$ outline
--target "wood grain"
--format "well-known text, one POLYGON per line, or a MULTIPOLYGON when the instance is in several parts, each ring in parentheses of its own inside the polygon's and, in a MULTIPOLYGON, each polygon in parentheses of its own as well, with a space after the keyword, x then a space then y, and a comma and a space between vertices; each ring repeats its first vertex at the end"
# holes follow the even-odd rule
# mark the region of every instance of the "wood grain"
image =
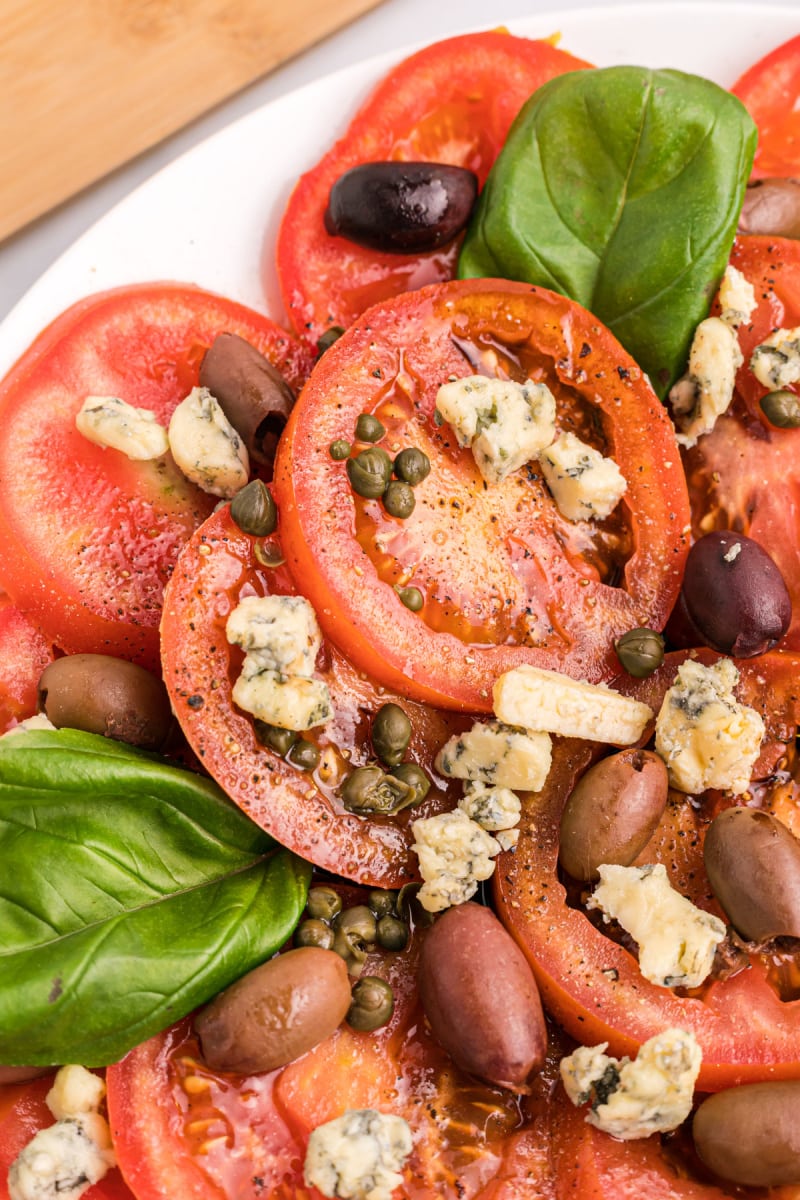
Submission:
POLYGON ((3 164, 0 188, 0 239, 152 145, 301 50, 377 4, 380 0, 0 0, 0 142, 3 164))

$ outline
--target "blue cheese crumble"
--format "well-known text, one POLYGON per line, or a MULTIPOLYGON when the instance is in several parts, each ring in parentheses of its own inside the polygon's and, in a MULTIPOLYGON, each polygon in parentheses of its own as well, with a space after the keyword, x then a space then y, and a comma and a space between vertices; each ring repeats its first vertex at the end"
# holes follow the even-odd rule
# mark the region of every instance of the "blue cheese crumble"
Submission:
POLYGON ((539 454, 539 464, 546 483, 561 514, 570 521, 601 520, 609 516, 621 499, 627 489, 627 483, 615 461, 607 457, 571 433, 565 432, 539 454))
POLYGON ((588 683, 559 673, 525 665, 498 676, 493 689, 493 705, 495 714, 502 723, 522 727, 528 731, 540 731, 627 746, 640 740, 653 713, 648 705, 621 695, 605 685, 588 683))
POLYGON ((173 411, 168 430, 169 446, 177 466, 186 477, 206 492, 222 498, 231 498, 249 481, 249 456, 241 437, 229 422, 217 400, 208 389, 197 387, 173 411))
POLYGON ((420 874, 424 882, 418 893, 418 900, 427 911, 436 912, 466 902, 474 895, 480 882, 489 878, 494 870, 494 858, 501 850, 501 844, 460 808, 412 823, 412 830, 415 840, 412 848, 418 856, 420 874))
POLYGON ((782 389, 800 381, 800 326, 790 329, 782 328, 777 330, 756 347, 750 359, 750 368, 755 377, 763 386, 772 390, 782 389))
POLYGON ((743 361, 736 332, 729 323, 719 317, 709 317, 697 326, 690 350, 687 374, 673 386, 669 395, 678 444, 686 448, 694 446, 700 437, 712 431, 719 416, 726 412, 732 400, 737 372, 743 361))
POLYGON ((402 1169, 412 1151, 412 1136, 408 1123, 401 1117, 370 1109, 346 1111, 343 1116, 317 1127, 310 1135, 304 1167, 304 1179, 307 1186, 315 1188, 331 1200, 390 1200, 392 1194, 403 1182, 402 1169))
POLYGON ((88 396, 74 419, 77 429, 88 440, 102 447, 117 450, 132 460, 149 460, 156 459, 166 454, 169 448, 167 432, 158 422, 153 412, 135 407, 116 396, 88 396))
POLYGON ((475 722, 470 730, 450 738, 440 751, 435 762, 436 769, 444 776, 512 789, 538 791, 543 787, 551 765, 551 739, 547 733, 531 732, 495 721, 475 722))

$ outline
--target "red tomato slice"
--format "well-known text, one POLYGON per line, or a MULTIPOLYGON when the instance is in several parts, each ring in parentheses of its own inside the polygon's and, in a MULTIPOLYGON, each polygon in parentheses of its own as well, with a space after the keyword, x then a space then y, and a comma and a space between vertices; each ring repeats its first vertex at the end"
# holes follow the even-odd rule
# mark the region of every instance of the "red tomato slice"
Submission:
POLYGON ((155 462, 132 462, 121 453, 92 444, 75 429, 74 418, 86 395, 117 395, 136 406, 152 410, 163 424, 197 380, 200 359, 218 332, 231 330, 256 344, 298 386, 310 367, 304 351, 270 320, 235 303, 184 285, 159 284, 128 287, 85 299, 60 316, 29 348, 0 386, 0 580, 13 600, 55 643, 66 651, 112 653, 156 667, 162 590, 182 545, 216 502, 182 477, 169 456, 155 462))
POLYGON ((769 53, 748 69, 731 90, 744 104, 758 127, 759 137, 752 177, 791 176, 800 172, 800 62, 800 34, 769 53))
POLYGON ((52 646, 36 626, 5 596, 0 596, 0 733, 5 732, 20 721, 35 714, 37 710, 37 685, 42 672, 54 658, 52 646))
POLYGON ((612 641, 630 628, 645 625, 661 629, 678 593, 687 548, 688 510, 684 477, 669 418, 639 369, 597 319, 567 298, 528 285, 488 280, 471 280, 432 287, 373 309, 325 354, 294 410, 279 450, 274 479, 288 562, 301 591, 312 601, 325 632, 363 669, 389 686, 432 704, 489 711, 491 682, 502 672, 525 662, 597 680, 618 669, 612 641), (458 448, 449 425, 437 426, 434 415, 437 390, 447 379, 476 373, 545 381, 557 397, 557 430, 571 430, 614 458, 628 483, 626 496, 606 522, 570 522, 561 516, 533 464, 491 487, 480 478, 471 451, 458 448), (373 412, 388 429, 382 444, 391 454, 408 445, 422 448, 432 463, 431 473, 415 490, 416 506, 408 520, 389 517, 379 501, 363 500, 351 491, 344 462, 333 461, 328 448, 336 438, 353 442, 357 416, 373 412), (426 600, 421 612, 410 612, 393 586, 415 586, 426 600))
POLYGON ((278 235, 277 264, 283 300, 297 334, 312 345, 331 324, 346 327, 369 306, 403 292, 454 277, 460 239, 436 251, 411 255, 381 254, 327 233, 323 221, 331 187, 346 170, 369 161, 431 161, 466 167, 476 172, 482 185, 504 141, 512 121, 529 95, 551 77, 590 65, 545 42, 514 37, 501 30, 452 38, 433 44, 394 67, 359 111, 345 134, 313 169, 301 177, 291 197, 278 235))
POLYGON ((188 740, 206 770, 244 811, 274 838, 322 868, 362 883, 394 889, 417 877, 411 821, 453 807, 461 791, 433 771, 433 759, 448 737, 464 728, 464 718, 437 712, 388 693, 358 672, 336 648, 324 643, 318 659, 318 675, 328 683, 335 713, 333 721, 303 736, 317 743, 322 753, 319 768, 306 774, 268 750, 256 739, 252 717, 234 707, 230 691, 242 667, 242 652, 226 643, 226 617, 242 596, 250 594, 296 594, 287 569, 266 569, 255 559, 262 547, 233 523, 227 506, 202 526, 181 555, 166 593, 162 626, 163 672, 174 710, 188 740), (413 731, 407 758, 417 761, 434 781, 427 800, 392 817, 365 818, 345 811, 337 791, 350 769, 368 762, 370 720, 379 707, 391 700, 400 704, 411 719, 413 731))
MULTIPOLYGON (((769 965, 755 955, 746 969, 687 994, 653 985, 642 976, 635 958, 591 922, 578 902, 571 903, 557 867, 560 816, 564 802, 595 751, 587 742, 563 741, 555 746, 553 765, 545 788, 530 803, 535 822, 523 815, 517 852, 500 860, 495 877, 496 898, 503 921, 521 945, 533 965, 545 1003, 571 1036, 590 1046, 607 1040, 614 1055, 635 1057, 641 1042, 673 1025, 693 1032, 702 1048, 703 1062, 697 1088, 712 1091, 741 1082, 800 1077, 800 997, 791 963, 769 965)), ((778 776, 752 788, 754 802, 777 811, 798 799, 797 782, 780 782, 797 763, 793 746, 800 717, 800 698, 796 686, 800 660, 774 652, 753 660, 737 661, 741 674, 738 698, 760 711, 768 728, 762 760, 777 761, 773 750, 787 749, 778 776)), ((710 808, 722 798, 709 792, 703 805, 695 808, 681 793, 673 793, 660 829, 640 857, 639 862, 663 861, 675 887, 706 909, 716 908, 703 868, 702 842, 710 808)), ((670 655, 664 666, 646 681, 617 679, 614 686, 647 702, 657 711, 684 655, 670 655)), ((709 664, 720 657, 709 651, 692 652, 709 664)))

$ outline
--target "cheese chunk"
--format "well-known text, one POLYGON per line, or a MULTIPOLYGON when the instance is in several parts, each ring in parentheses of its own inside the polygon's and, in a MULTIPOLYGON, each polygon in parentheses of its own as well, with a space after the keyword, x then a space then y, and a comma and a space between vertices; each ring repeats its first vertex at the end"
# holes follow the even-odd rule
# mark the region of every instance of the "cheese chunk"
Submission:
POLYGON ((464 786, 464 796, 458 803, 458 808, 485 830, 492 832, 510 830, 518 824, 521 813, 521 801, 515 792, 506 787, 492 787, 480 782, 466 782, 464 786))
POLYGON ((721 307, 721 319, 735 330, 740 325, 749 321, 757 305, 754 287, 739 270, 728 264, 719 288, 719 299, 721 307))
POLYGON ((497 484, 536 456, 539 451, 550 444, 555 436, 555 399, 546 385, 528 380, 524 384, 481 376, 472 376, 447 383, 438 389, 435 409, 451 426, 461 447, 471 446, 479 472, 488 483, 497 484))
POLYGON ((333 718, 333 709, 328 687, 323 681, 300 676, 288 676, 261 668, 256 659, 249 655, 245 659, 242 672, 232 688, 232 697, 237 706, 265 723, 294 731, 302 731, 324 724, 333 718))
POLYGON ((169 446, 176 464, 185 476, 206 492, 224 498, 232 498, 249 480, 249 456, 243 441, 228 420, 218 402, 207 388, 194 388, 174 411, 168 428, 169 446))
POLYGON ((721 318, 709 317, 697 326, 691 346, 687 374, 669 391, 678 444, 688 448, 694 446, 699 438, 712 430, 718 417, 727 411, 733 397, 736 375, 743 359, 735 330, 721 318))
POLYGON ((14 736, 28 732, 46 730, 54 731, 57 727, 43 714, 37 714, 33 716, 25 719, 5 732, 0 737, 7 737, 14 736))
POLYGON ((627 483, 614 460, 603 456, 600 452, 571 433, 566 432, 539 454, 539 466, 561 515, 572 521, 603 519, 609 516, 627 489, 627 483))
POLYGON ((304 597, 271 595, 262 597, 252 596, 244 598, 231 613, 226 623, 226 636, 229 643, 239 645, 264 670, 289 675, 311 677, 314 672, 316 658, 322 643, 322 636, 313 607, 304 597))
POLYGON ((582 1046, 560 1062, 560 1073, 567 1095, 576 1106, 592 1102, 586 1121, 618 1139, 629 1140, 675 1129, 687 1118, 691 1110, 694 1087, 702 1062, 701 1051, 692 1032, 671 1028, 643 1043, 634 1062, 626 1057, 620 1060, 606 1056, 607 1042, 590 1048, 582 1046))
POLYGON ((436 768, 442 775, 511 789, 537 791, 543 787, 551 764, 551 738, 545 733, 532 733, 494 721, 475 723, 470 730, 449 739, 438 755, 435 764, 436 768))
POLYGON ((8 1175, 8 1193, 11 1200, 77 1200, 94 1184, 101 1180, 116 1163, 107 1122, 96 1111, 77 1117, 61 1120, 39 1131, 23 1149, 10 1167, 8 1175))
POLYGON ((500 676, 494 685, 493 694, 494 712, 501 722, 534 730, 620 745, 632 744, 640 739, 654 712, 647 705, 623 696, 604 685, 575 680, 562 674, 528 666, 522 666, 500 676))
POLYGON ((419 870, 424 882, 418 893, 418 900, 427 911, 436 912, 469 900, 476 892, 480 882, 490 877, 494 869, 493 859, 500 851, 500 844, 458 808, 453 811, 413 822, 412 829, 415 841, 412 847, 419 857, 419 870))
POLYGON ((403 1118, 369 1109, 346 1111, 342 1116, 317 1127, 310 1134, 304 1168, 305 1183, 333 1200, 390 1200, 393 1191, 403 1183, 401 1171, 412 1150, 411 1128, 403 1118))
POLYGON ((105 1095, 106 1088, 103 1080, 82 1066, 73 1064, 60 1068, 56 1075, 53 1085, 45 1098, 47 1105, 56 1120, 79 1116, 88 1112, 97 1111, 105 1095))
POLYGON ((790 329, 782 328, 776 331, 755 348, 750 360, 750 368, 756 378, 763 386, 772 390, 783 388, 800 380, 800 326, 790 329))
POLYGON ((149 460, 158 458, 167 453, 169 446, 167 431, 159 424, 151 411, 134 407, 120 398, 112 396, 90 396, 85 399, 75 419, 77 429, 87 439, 98 445, 119 451, 132 460, 149 460))
POLYGON ((602 910, 605 921, 615 919, 638 944, 640 972, 652 983, 665 987, 698 987, 711 971, 717 946, 726 937, 726 926, 719 918, 698 908, 670 885, 664 864, 633 867, 605 864, 599 867, 600 883, 587 902, 587 908, 602 910))
POLYGON ((711 667, 689 660, 679 667, 675 683, 666 694, 656 721, 656 751, 665 761, 672 786, 691 795, 713 787, 738 795, 747 789, 765 732, 764 722, 756 711, 739 703, 732 692, 740 675, 730 659, 722 659, 711 667))

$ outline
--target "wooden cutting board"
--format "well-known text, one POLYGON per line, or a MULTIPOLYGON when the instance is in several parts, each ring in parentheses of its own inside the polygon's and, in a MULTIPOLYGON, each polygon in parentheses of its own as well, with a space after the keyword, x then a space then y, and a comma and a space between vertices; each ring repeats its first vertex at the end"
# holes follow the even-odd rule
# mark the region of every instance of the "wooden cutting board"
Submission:
POLYGON ((381 0, 0 0, 0 142, 3 164, 0 186, 0 240, 147 148, 263 74, 377 4, 381 0))

